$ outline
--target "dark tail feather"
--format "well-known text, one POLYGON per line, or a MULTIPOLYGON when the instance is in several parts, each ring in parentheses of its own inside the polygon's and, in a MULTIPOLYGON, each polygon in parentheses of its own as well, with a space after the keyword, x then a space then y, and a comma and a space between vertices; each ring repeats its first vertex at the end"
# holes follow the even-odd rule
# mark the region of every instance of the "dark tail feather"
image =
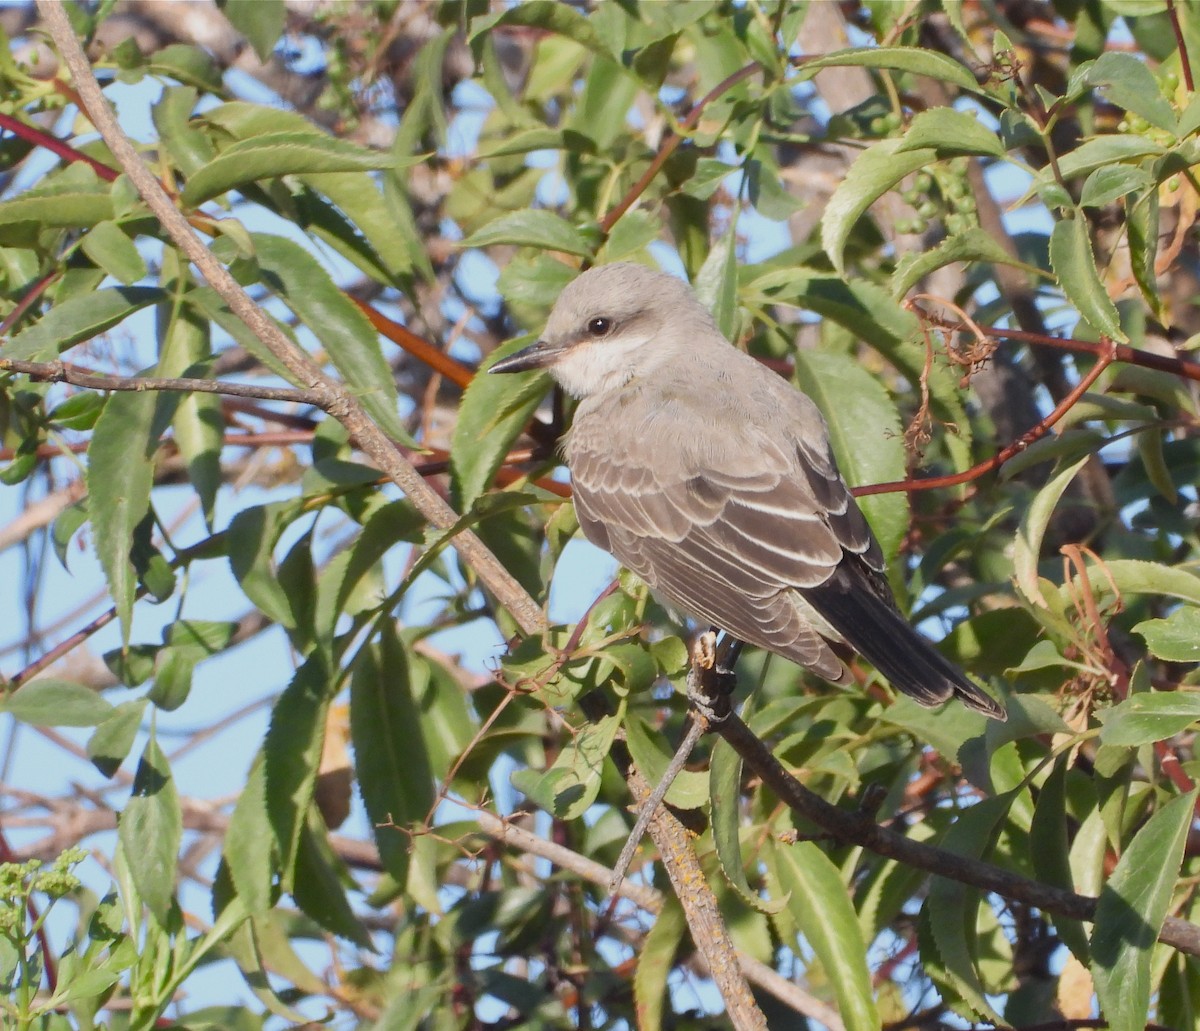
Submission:
POLYGON ((1001 721, 1007 718, 1007 710, 971 682, 927 640, 907 623, 897 609, 880 595, 866 570, 854 568, 855 559, 849 557, 824 585, 803 591, 804 597, 844 638, 848 644, 868 660, 898 689, 925 706, 936 706, 955 696, 969 707, 1001 721))

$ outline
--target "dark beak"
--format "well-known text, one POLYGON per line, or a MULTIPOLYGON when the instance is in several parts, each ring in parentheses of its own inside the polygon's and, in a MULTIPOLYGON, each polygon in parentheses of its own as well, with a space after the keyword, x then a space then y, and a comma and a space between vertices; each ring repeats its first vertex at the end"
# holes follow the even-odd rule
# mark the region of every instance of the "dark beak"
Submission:
POLYGON ((497 362, 488 368, 488 373, 516 373, 542 369, 554 363, 564 350, 560 345, 556 345, 540 340, 531 345, 497 362))

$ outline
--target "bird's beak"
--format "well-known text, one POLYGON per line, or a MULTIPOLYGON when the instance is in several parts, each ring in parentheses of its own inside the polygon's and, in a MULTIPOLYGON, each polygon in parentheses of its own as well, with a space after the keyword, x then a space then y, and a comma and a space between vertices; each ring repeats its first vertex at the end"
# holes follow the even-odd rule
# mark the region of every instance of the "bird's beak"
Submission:
POLYGON ((542 339, 527 347, 498 361, 487 370, 490 373, 515 373, 542 369, 554 363, 566 349, 560 344, 553 344, 542 339))

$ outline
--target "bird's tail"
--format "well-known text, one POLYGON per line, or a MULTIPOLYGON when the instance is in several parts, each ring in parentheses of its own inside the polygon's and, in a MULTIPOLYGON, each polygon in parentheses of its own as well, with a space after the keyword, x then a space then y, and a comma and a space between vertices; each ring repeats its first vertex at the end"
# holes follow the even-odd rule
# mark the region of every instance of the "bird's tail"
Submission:
POLYGON ((1005 708, 972 683, 925 638, 909 625, 897 609, 874 590, 864 574, 844 561, 833 576, 820 587, 804 590, 804 597, 842 636, 849 645, 870 662, 899 690, 926 706, 936 706, 955 696, 969 707, 1003 722, 1007 717, 1005 708))

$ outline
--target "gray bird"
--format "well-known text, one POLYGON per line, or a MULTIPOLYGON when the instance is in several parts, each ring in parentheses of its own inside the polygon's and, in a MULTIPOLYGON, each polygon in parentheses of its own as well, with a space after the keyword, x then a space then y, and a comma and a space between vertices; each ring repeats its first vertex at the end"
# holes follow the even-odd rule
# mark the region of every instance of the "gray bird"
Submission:
POLYGON ((1007 717, 1004 708, 973 684, 902 618, 886 579, 882 552, 836 466, 823 417, 812 400, 728 342, 688 285, 673 276, 627 262, 587 270, 566 287, 553 307, 543 339, 490 367, 493 374, 545 369, 579 403, 565 446, 579 522, 585 536, 647 582, 657 596, 699 621, 795 662, 835 684, 850 677, 834 646, 848 645, 871 662, 897 688, 928 707, 954 697, 997 720, 1007 717))

